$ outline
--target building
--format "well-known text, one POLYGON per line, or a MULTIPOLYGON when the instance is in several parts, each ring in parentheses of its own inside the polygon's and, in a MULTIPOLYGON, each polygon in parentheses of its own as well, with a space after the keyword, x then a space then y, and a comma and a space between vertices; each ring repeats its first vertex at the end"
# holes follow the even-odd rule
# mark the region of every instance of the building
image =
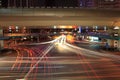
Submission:
POLYGON ((8 6, 8 0, 0 0, 1 2, 1 7, 3 8, 7 8, 8 6))
POLYGON ((25 8, 26 7, 28 8, 35 7, 33 8, 37 7, 41 7, 39 8, 44 7, 78 7, 78 0, 1 0, 1 7, 5 8, 9 8, 7 7, 12 8, 19 8, 20 7, 25 8))
POLYGON ((99 8, 120 8, 120 0, 99 0, 97 3, 99 8))
POLYGON ((111 37, 111 39, 107 39, 107 43, 108 42, 110 47, 116 48, 120 50, 120 27, 118 26, 116 26, 112 28, 109 28, 107 32, 111 37))
POLYGON ((96 5, 97 1, 98 0, 79 0, 79 7, 96 7, 97 3, 96 5))
POLYGON ((59 8, 57 7, 81 7, 85 8, 83 7, 88 8, 86 7, 91 8, 120 8, 120 0, 0 0, 0 4, 1 2, 0 6, 4 8, 8 8, 6 7, 13 8, 34 8, 38 7, 36 8, 47 7, 51 7, 51 8, 55 7, 59 8))
POLYGON ((0 1, 0 8, 2 5, 1 0, 0 1))
POLYGON ((79 0, 79 7, 88 7, 95 8, 93 7, 98 8, 120 8, 120 0, 79 0))
POLYGON ((117 3, 115 4, 116 8, 120 8, 120 0, 117 0, 117 3))

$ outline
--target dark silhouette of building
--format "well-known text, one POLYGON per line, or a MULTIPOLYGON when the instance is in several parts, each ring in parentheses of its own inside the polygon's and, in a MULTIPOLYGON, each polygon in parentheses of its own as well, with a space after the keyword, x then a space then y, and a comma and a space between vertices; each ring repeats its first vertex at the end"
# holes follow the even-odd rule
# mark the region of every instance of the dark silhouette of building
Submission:
POLYGON ((34 7, 52 7, 50 8, 55 7, 90 7, 91 9, 91 7, 106 8, 120 8, 120 0, 0 0, 1 2, 0 3, 0 7, 6 8, 9 7, 14 7, 19 8, 20 7, 25 8, 25 7, 29 8, 34 7))
POLYGON ((27 8, 34 7, 78 7, 78 0, 1 0, 1 6, 6 8, 9 7, 18 7, 16 8, 23 7, 24 8, 25 7, 29 7, 27 8))
POLYGON ((78 0, 46 0, 45 3, 46 7, 78 7, 78 0))
POLYGON ((45 3, 45 7, 54 7, 55 5, 55 0, 46 0, 45 3))
POLYGON ((0 0, 0 8, 2 5, 2 1, 0 0))
POLYGON ((8 0, 1 0, 1 7, 7 8, 8 6, 8 0))
POLYGON ((96 7, 97 5, 98 0, 79 0, 79 7, 96 7))
POLYGON ((98 7, 105 8, 120 8, 120 0, 99 0, 98 5, 98 7))

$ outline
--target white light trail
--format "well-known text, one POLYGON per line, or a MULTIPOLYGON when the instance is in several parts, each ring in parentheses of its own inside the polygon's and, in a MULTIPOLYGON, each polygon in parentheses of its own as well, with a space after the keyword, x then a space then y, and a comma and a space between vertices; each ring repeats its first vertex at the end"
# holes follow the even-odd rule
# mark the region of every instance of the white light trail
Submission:
MULTIPOLYGON (((111 54, 107 54, 94 51, 82 48, 72 45, 68 43, 66 43, 66 45, 73 48, 76 53, 77 50, 85 53, 81 55, 87 55, 85 56, 89 55, 99 57, 106 57, 111 58, 117 60, 115 59, 120 60, 120 56, 115 55, 111 54), (88 54, 88 52, 89 52, 89 53, 88 54)), ((77 53, 78 53, 78 52, 77 51, 77 53)))
POLYGON ((51 41, 38 43, 26 44, 29 45, 34 45, 47 44, 52 43, 57 41, 61 38, 63 37, 61 36, 51 41))
POLYGON ((0 76, 0 78, 7 78, 14 77, 16 76, 0 76))
POLYGON ((33 66, 25 76, 24 78, 25 80, 28 76, 37 65, 37 64, 41 62, 41 60, 46 56, 44 55, 48 55, 46 54, 55 46, 51 45, 53 46, 49 46, 45 51, 46 52, 42 52, 45 53, 41 56, 43 57, 39 57, 41 58, 36 62, 35 66, 34 64, 33 66))
MULTIPOLYGON (((54 44, 52 44, 49 46, 48 47, 43 53, 42 57, 40 57, 38 61, 37 61, 35 65, 33 65, 33 66, 29 71, 24 77, 25 80, 33 70, 35 67, 36 69, 37 64, 41 62, 42 60, 48 53, 53 47, 54 49, 54 44)), ((56 39, 52 41, 49 42, 53 43, 57 41, 61 38, 61 36, 56 39)))

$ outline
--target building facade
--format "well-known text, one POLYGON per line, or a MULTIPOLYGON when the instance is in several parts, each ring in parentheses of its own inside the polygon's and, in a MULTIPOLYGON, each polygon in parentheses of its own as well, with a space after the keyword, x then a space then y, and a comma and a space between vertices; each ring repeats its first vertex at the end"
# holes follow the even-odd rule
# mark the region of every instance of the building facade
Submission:
POLYGON ((120 8, 120 0, 99 0, 97 3, 99 8, 120 8))
POLYGON ((109 28, 107 32, 112 38, 113 39, 107 39, 108 42, 110 47, 112 47, 116 48, 120 50, 120 27, 118 26, 117 26, 113 28, 109 28))
POLYGON ((120 8, 120 0, 79 0, 79 7, 85 7, 98 8, 120 8))
POLYGON ((34 8, 38 7, 36 8, 47 7, 51 7, 51 8, 55 7, 59 8, 57 7, 78 7, 82 8, 81 7, 85 8, 89 7, 87 8, 120 8, 120 0, 0 0, 0 6, 4 8, 9 8, 7 7, 12 8, 34 8))
POLYGON ((0 1, 0 8, 2 5, 1 0, 0 1))
POLYGON ((7 7, 13 8, 13 7, 17 8, 22 7, 23 8, 28 7, 26 8, 35 7, 78 7, 78 0, 1 0, 1 6, 4 8, 9 8, 7 7))
POLYGON ((97 3, 96 5, 97 0, 79 0, 79 7, 96 7, 97 3))

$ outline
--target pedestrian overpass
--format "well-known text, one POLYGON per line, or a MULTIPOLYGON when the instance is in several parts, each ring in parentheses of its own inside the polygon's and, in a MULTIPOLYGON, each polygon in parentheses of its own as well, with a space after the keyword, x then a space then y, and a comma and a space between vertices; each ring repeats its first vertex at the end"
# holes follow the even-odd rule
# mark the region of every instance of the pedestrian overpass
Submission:
POLYGON ((0 9, 0 27, 4 27, 12 25, 23 26, 45 26, 62 25, 71 25, 92 26, 96 25, 101 26, 114 26, 112 25, 119 26, 120 24, 120 10, 114 9, 91 9, 75 8, 44 8, 11 8, 3 9, 4 8, 0 9))

